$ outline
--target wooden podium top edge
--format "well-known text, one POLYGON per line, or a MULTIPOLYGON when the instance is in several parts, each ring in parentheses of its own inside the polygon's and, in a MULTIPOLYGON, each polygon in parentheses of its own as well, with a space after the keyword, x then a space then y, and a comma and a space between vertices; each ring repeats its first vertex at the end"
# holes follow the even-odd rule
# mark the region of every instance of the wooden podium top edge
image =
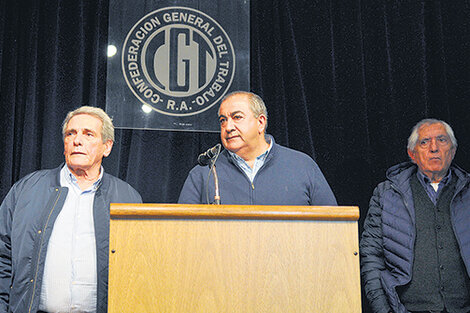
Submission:
POLYGON ((355 206, 281 206, 259 205, 210 205, 188 204, 140 204, 112 203, 110 210, 111 219, 151 218, 160 219, 244 219, 279 220, 318 220, 341 221, 357 221, 359 218, 359 208, 355 206))

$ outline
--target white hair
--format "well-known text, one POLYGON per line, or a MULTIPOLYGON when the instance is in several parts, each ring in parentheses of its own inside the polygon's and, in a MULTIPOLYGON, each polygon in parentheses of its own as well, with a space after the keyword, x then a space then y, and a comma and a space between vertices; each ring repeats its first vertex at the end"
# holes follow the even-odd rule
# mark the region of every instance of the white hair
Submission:
POLYGON ((68 113, 64 121, 62 126, 62 130, 63 138, 65 138, 65 134, 67 125, 71 118, 77 115, 81 114, 85 114, 93 116, 97 118, 102 121, 102 125, 101 134, 103 143, 108 142, 106 141, 110 140, 114 142, 114 126, 111 119, 105 111, 100 108, 88 106, 83 106, 68 113))
POLYGON ((440 123, 441 124, 445 127, 447 134, 450 138, 452 143, 452 148, 455 149, 457 148, 457 141, 456 139, 453 131, 449 124, 441 120, 430 118, 428 119, 424 119, 417 123, 413 128, 411 134, 408 139, 407 149, 413 151, 414 151, 415 148, 419 138, 419 134, 418 133, 420 128, 425 125, 429 125, 436 124, 440 123))

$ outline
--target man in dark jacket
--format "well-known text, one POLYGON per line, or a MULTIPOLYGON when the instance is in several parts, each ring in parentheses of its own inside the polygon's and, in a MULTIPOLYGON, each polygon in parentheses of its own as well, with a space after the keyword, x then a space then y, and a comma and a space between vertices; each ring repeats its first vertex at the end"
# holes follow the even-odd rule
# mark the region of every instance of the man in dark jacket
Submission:
MULTIPOLYGON (((282 146, 275 143, 273 137, 265 134, 267 123, 267 112, 263 99, 252 93, 239 91, 228 95, 223 100, 219 108, 219 120, 221 132, 221 141, 225 149, 219 156, 215 164, 218 172, 221 202, 225 204, 286 205, 336 205, 336 200, 326 180, 317 164, 306 154, 282 146)), ((215 198, 214 181, 209 181, 209 168, 197 166, 191 170, 180 194, 178 203, 208 203, 215 198)))
POLYGON ((447 123, 433 119, 426 119, 419 122, 413 129, 408 141, 408 153, 412 161, 394 166, 387 171, 387 180, 377 186, 371 199, 360 244, 361 258, 361 271, 366 295, 374 312, 380 313, 431 312, 470 313, 470 175, 455 165, 451 165, 458 145, 453 132, 447 123))
POLYGON ((105 112, 98 108, 84 106, 68 114, 63 125, 65 164, 55 169, 37 171, 19 180, 10 190, 0 207, 0 312, 29 313, 44 312, 92 312, 107 313, 108 257, 109 231, 109 205, 113 202, 125 202, 134 203, 143 201, 138 192, 125 182, 104 172, 101 162, 111 151, 114 139, 114 128, 111 120, 105 112))

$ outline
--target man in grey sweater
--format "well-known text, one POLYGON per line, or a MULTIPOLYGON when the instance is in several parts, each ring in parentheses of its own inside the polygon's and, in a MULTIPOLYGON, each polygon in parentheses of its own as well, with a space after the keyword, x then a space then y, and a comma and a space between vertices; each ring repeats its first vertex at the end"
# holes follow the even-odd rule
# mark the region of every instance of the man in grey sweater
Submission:
MULTIPOLYGON (((221 141, 225 149, 218 157, 215 163, 219 179, 221 204, 287 205, 337 205, 336 200, 326 180, 318 166, 308 155, 276 144, 273 137, 265 134, 267 123, 267 111, 263 100, 254 93, 239 91, 227 95, 222 101, 218 111, 221 134, 221 141)), ((210 203, 215 194, 213 177, 209 177, 209 168, 197 166, 192 169, 187 178, 179 197, 179 203, 191 203, 196 204, 210 203)))

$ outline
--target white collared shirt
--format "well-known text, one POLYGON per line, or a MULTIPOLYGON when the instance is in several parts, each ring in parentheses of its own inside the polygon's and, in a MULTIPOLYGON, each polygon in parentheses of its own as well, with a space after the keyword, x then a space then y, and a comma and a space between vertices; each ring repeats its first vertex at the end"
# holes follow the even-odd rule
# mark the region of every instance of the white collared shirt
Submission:
POLYGON ((232 152, 227 150, 236 162, 248 177, 251 183, 253 183, 253 181, 256 175, 259 170, 264 164, 267 157, 272 147, 272 141, 270 140, 268 149, 263 153, 256 158, 252 169, 245 160, 239 156, 232 152))
POLYGON ((103 167, 97 181, 90 187, 83 191, 79 187, 76 179, 65 164, 60 173, 60 185, 69 189, 64 205, 55 222, 48 245, 44 269, 39 309, 51 313, 92 313, 96 312, 97 290, 97 276, 96 247, 93 214, 93 205, 95 193, 101 181, 103 174, 103 167))

